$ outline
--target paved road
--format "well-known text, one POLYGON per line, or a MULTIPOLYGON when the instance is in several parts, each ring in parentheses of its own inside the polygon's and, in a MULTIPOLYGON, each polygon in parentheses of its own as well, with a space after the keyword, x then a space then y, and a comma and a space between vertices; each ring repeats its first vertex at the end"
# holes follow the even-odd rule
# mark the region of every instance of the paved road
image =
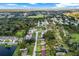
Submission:
POLYGON ((34 48, 33 55, 34 56, 36 56, 36 52, 37 42, 38 36, 38 32, 36 32, 36 38, 34 39, 36 39, 34 48))

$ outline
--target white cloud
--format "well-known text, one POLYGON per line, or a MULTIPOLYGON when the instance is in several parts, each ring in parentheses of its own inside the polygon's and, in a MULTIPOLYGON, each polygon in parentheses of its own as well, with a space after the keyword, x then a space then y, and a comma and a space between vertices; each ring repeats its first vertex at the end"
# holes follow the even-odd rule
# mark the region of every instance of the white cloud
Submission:
POLYGON ((26 7, 28 6, 24 6, 22 7, 26 7))
POLYGON ((13 4, 10 3, 6 5, 11 6, 16 6, 18 4, 14 4, 12 3, 13 4))
POLYGON ((74 6, 79 6, 79 3, 59 3, 61 4, 56 4, 56 7, 63 7, 74 6))
POLYGON ((35 3, 29 3, 32 4, 37 4, 35 3))
POLYGON ((79 1, 79 0, 0 0, 0 3, 78 3, 79 1))

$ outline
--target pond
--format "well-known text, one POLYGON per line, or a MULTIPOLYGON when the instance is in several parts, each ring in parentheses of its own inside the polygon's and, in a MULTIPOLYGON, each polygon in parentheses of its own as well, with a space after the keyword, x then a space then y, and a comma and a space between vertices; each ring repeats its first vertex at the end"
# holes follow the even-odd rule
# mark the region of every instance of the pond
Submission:
POLYGON ((13 47, 8 48, 1 46, 0 47, 0 56, 12 56, 16 48, 16 46, 11 46, 13 47))

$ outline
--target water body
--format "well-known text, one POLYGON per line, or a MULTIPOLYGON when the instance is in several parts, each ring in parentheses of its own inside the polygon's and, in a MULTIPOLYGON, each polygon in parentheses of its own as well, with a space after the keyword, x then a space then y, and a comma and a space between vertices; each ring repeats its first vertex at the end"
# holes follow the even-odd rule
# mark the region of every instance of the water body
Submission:
POLYGON ((16 48, 16 46, 11 46, 13 47, 8 48, 1 46, 0 47, 0 56, 12 56, 16 48))

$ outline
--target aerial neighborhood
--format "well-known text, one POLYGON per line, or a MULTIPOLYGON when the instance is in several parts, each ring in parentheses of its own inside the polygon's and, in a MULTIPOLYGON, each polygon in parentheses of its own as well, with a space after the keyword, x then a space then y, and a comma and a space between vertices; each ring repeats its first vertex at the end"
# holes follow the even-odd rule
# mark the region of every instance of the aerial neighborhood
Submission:
POLYGON ((37 9, 33 10, 31 9, 29 12, 28 9, 23 10, 19 9, 18 11, 18 9, 14 10, 15 9, 11 10, 8 9, 4 10, 0 10, 0 55, 3 56, 3 55, 6 56, 78 56, 79 54, 79 12, 78 14, 79 10, 77 9, 63 9, 57 10, 59 9, 53 10, 48 9, 44 10, 40 9, 41 10, 37 9), (3 49, 5 52, 3 53, 2 54, 3 49), (7 53, 7 51, 8 51, 10 52, 7 53), (74 14, 75 12, 75 16, 74 14))

